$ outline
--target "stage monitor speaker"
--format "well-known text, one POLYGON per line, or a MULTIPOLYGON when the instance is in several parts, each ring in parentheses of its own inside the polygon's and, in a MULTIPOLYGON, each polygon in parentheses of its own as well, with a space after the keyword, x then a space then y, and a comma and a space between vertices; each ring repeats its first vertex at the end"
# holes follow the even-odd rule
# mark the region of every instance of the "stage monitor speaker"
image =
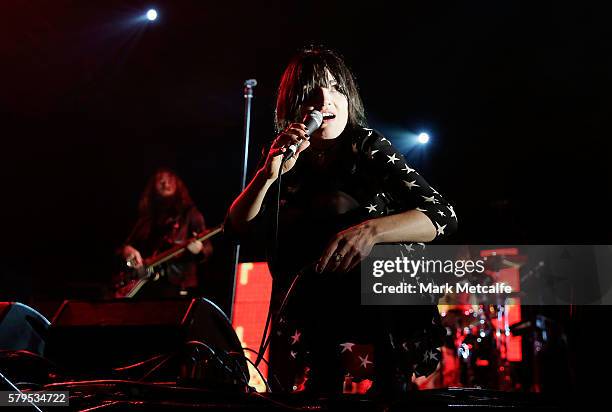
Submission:
POLYGON ((45 336, 49 327, 49 321, 42 315, 32 308, 21 303, 15 302, 0 302, 0 350, 25 350, 40 355, 43 353, 45 344, 45 336))
MULTIPOLYGON (((179 352, 185 349, 186 343, 194 341, 201 342, 219 353, 237 352, 242 353, 241 344, 234 331, 229 320, 217 305, 204 298, 188 300, 164 300, 152 301, 120 300, 92 302, 88 301, 65 301, 58 310, 52 320, 48 335, 45 356, 64 369, 69 376, 99 376, 110 377, 113 373, 113 369, 146 360, 159 355, 166 355, 179 352)), ((239 363, 243 371, 248 370, 243 358, 239 363)))

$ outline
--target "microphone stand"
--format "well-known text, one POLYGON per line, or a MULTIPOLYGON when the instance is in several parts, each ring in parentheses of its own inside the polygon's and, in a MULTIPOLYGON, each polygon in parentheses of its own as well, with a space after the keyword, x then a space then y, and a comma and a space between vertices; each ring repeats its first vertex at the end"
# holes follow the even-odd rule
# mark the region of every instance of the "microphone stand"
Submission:
MULTIPOLYGON (((250 135, 251 110, 253 95, 253 88, 257 85, 257 81, 254 79, 249 79, 244 82, 245 113, 244 118, 244 150, 242 174, 241 182, 240 193, 245 189, 247 173, 250 135)), ((233 320, 233 309, 236 287, 236 279, 240 253, 240 245, 238 242, 234 247, 233 253, 232 272, 232 281, 229 311, 229 319, 233 320)))

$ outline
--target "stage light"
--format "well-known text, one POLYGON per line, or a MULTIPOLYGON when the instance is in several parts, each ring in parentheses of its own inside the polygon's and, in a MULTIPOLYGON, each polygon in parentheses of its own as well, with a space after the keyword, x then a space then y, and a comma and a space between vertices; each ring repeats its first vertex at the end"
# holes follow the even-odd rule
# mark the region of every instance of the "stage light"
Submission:
POLYGON ((423 132, 418 135, 418 139, 419 143, 424 144, 428 143, 428 142, 430 138, 428 134, 423 132))
POLYGON ((153 21, 157 19, 158 14, 156 10, 155 9, 151 9, 146 12, 146 17, 149 21, 153 21))

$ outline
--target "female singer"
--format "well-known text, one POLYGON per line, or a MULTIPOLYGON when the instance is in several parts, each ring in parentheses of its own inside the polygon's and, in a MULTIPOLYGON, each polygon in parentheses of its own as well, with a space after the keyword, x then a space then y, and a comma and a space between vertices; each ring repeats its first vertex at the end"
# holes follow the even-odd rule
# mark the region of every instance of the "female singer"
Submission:
POLYGON ((276 126, 278 133, 267 152, 264 163, 244 191, 233 203, 228 213, 226 225, 239 234, 254 230, 266 234, 267 244, 275 246, 268 258, 274 281, 271 311, 277 311, 296 273, 302 273, 289 298, 289 303, 280 315, 280 325, 273 331, 271 349, 271 373, 276 373, 286 390, 300 388, 300 382, 306 382, 305 388, 316 393, 340 393, 347 378, 373 380, 372 392, 403 392, 410 386, 412 374, 426 375, 434 370, 439 360, 437 348, 441 343, 439 317, 436 306, 360 306, 359 264, 377 243, 403 243, 406 251, 454 232, 458 223, 453 207, 408 164, 401 153, 381 133, 367 127, 364 108, 352 74, 336 52, 318 48, 310 48, 299 53, 290 62, 281 78, 276 107, 276 126), (297 152, 283 163, 278 216, 278 234, 275 229, 277 193, 276 188, 283 156, 289 145, 299 144, 297 152), (302 119, 313 110, 319 110, 324 116, 323 125, 309 136, 302 119))

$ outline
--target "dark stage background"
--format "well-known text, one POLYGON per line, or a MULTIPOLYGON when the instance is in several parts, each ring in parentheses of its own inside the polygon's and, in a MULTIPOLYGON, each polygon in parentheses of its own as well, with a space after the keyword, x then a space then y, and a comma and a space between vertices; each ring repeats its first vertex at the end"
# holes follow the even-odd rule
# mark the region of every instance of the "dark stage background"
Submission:
MULTIPOLYGON (((272 124, 275 92, 282 69, 295 50, 311 41, 339 49, 355 72, 372 126, 384 132, 399 148, 404 146, 407 133, 430 132, 432 143, 407 154, 409 161, 457 206, 459 232, 452 242, 495 243, 609 243, 611 238, 609 134, 611 51, 609 14, 595 2, 564 5, 558 2, 475 1, 463 2, 334 2, 82 1, 15 1, 0 2, 1 227, 0 299, 34 303, 100 296, 112 272, 114 250, 122 243, 135 219, 137 202, 147 179, 158 166, 174 167, 187 183, 209 225, 220 224, 229 205, 238 192, 242 162, 243 80, 256 77, 251 150, 251 172, 259 157, 259 147, 274 136, 272 124), (137 20, 152 5, 161 13, 155 24, 137 20)), ((217 254, 205 278, 204 293, 227 308, 230 284, 228 245, 218 240, 217 254)), ((257 250, 247 247, 245 259, 262 259, 257 250)))

